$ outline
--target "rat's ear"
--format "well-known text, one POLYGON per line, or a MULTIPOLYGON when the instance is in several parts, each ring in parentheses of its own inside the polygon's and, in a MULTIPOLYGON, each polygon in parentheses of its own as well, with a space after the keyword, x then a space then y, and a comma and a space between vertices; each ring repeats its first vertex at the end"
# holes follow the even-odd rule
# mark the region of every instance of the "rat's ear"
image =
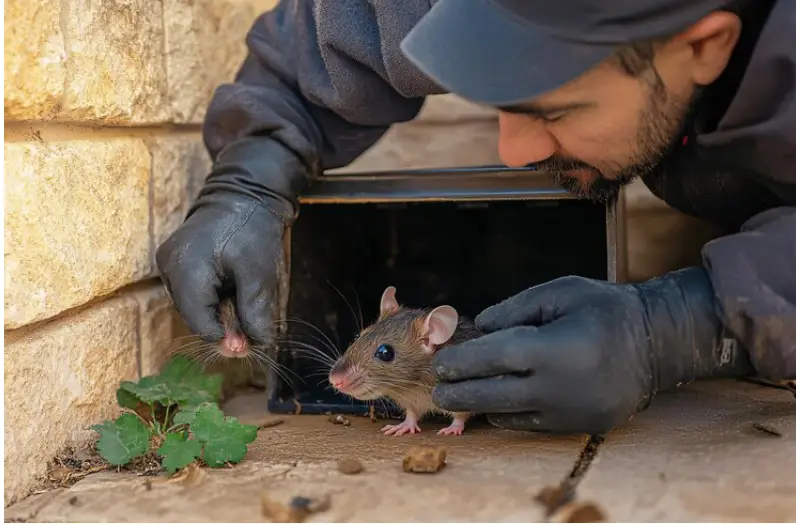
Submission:
POLYGON ((388 286, 384 291, 381 298, 380 303, 380 319, 387 315, 399 309, 399 305, 395 297, 396 292, 396 288, 392 286, 388 286))
POLYGON ((426 317, 423 328, 426 334, 427 342, 424 346, 426 352, 433 353, 437 347, 447 342, 453 335, 457 326, 458 320, 458 312, 451 306, 444 305, 436 308, 426 317))

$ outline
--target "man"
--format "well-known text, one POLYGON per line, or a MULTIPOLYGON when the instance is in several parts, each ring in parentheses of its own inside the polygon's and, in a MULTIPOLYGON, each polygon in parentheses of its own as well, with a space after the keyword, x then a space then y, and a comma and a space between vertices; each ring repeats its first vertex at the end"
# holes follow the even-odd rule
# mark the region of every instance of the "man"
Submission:
POLYGON ((694 380, 757 374, 768 379, 795 378, 795 1, 625 0, 590 1, 476 0, 425 0, 286 0, 256 21, 247 39, 249 53, 234 83, 218 87, 209 108, 203 134, 215 165, 185 223, 157 250, 158 265, 177 308, 194 331, 213 339, 223 335, 215 314, 220 291, 234 289, 243 327, 256 340, 272 337, 271 310, 283 232, 296 216, 298 195, 322 170, 346 165, 375 143, 392 124, 414 118, 427 95, 449 92, 499 108, 499 151, 506 165, 536 165, 577 195, 596 199, 613 198, 623 185, 640 176, 655 194, 680 211, 727 226, 731 233, 704 246, 702 267, 684 269, 641 284, 627 285, 567 277, 532 288, 484 311, 476 320, 486 336, 440 353, 433 364, 440 380, 433 400, 445 410, 485 412, 500 427, 557 432, 605 432, 645 408, 656 393, 694 380))

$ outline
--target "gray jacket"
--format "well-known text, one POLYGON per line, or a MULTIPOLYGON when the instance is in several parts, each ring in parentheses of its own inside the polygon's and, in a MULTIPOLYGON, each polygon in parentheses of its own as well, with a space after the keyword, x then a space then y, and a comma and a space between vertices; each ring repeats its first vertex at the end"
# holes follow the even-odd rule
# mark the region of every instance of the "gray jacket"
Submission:
MULTIPOLYGON (((679 210, 729 227, 730 234, 707 244, 703 250, 704 263, 715 289, 720 319, 745 346, 758 373, 765 378, 795 378, 795 0, 763 0, 743 33, 743 40, 723 78, 716 85, 686 129, 687 144, 677 149, 658 172, 644 180, 654 193, 679 210)), ((377 142, 392 124, 415 118, 426 96, 445 93, 412 67, 399 50, 400 41, 431 7, 430 0, 283 0, 275 9, 258 17, 247 37, 249 53, 233 83, 221 85, 214 94, 204 125, 204 140, 213 159, 226 149, 226 170, 233 164, 276 166, 274 142, 302 168, 289 172, 265 172, 264 181, 289 200, 323 170, 347 165, 377 142), (244 137, 251 145, 254 139, 265 147, 242 147, 244 137)))

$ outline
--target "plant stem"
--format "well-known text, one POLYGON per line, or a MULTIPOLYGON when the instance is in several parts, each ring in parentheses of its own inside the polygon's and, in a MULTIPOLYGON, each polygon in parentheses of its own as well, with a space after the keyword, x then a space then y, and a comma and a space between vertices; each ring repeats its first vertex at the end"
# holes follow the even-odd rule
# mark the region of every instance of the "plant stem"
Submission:
POLYGON ((168 404, 165 410, 165 412, 164 427, 166 427, 168 425, 169 421, 169 415, 171 404, 168 404))
POLYGON ((156 420, 154 404, 153 402, 151 405, 150 403, 151 419, 153 424, 155 428, 156 433, 160 435, 162 435, 160 423, 156 420))

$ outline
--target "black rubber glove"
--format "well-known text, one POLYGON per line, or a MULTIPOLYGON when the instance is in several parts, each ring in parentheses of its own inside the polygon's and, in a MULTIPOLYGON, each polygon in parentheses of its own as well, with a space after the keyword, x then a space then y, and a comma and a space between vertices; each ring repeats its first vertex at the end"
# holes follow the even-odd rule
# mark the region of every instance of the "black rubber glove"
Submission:
POLYGON ((218 306, 221 296, 234 296, 242 327, 251 339, 264 344, 275 336, 272 309, 278 277, 277 272, 283 256, 283 237, 286 227, 294 220, 297 208, 296 195, 306 182, 306 168, 286 148, 269 139, 256 137, 239 141, 221 152, 196 202, 191 209, 186 220, 157 250, 156 261, 163 281, 177 309, 191 330, 209 340, 218 340, 224 333, 218 318, 218 306))
POLYGON ((476 319, 477 326, 488 335, 440 351, 434 359, 434 370, 440 381, 433 393, 435 404, 446 410, 487 413, 492 424, 505 428, 555 432, 604 433, 647 407, 656 392, 699 379, 742 376, 752 371, 743 349, 725 336, 715 312, 715 300, 708 276, 702 268, 691 268, 640 284, 618 284, 570 276, 528 289, 482 312, 476 319))

